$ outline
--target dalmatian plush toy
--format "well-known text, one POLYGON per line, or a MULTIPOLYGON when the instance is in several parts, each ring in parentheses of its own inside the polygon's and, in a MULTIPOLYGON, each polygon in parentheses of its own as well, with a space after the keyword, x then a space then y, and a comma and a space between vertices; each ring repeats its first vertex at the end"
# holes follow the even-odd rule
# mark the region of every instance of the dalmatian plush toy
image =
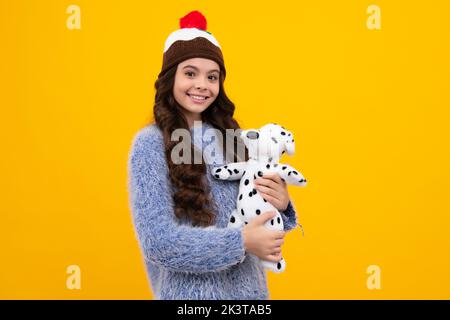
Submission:
MULTIPOLYGON (((265 225, 268 229, 280 231, 285 229, 280 212, 259 194, 254 187, 254 180, 266 173, 278 173, 283 181, 288 184, 300 186, 305 186, 307 181, 300 172, 288 165, 277 163, 284 152, 293 156, 295 147, 293 135, 283 127, 273 123, 264 126, 258 130, 254 129, 246 130, 241 131, 240 136, 248 150, 249 158, 248 162, 239 162, 229 164, 213 169, 212 173, 216 179, 225 180, 236 180, 240 179, 240 184, 237 202, 237 208, 232 213, 227 227, 236 228, 240 228, 249 222, 258 215, 267 211, 275 211, 277 214, 273 219, 268 221, 265 225)), ((277 273, 284 272, 286 263, 284 259, 277 263, 262 260, 262 264, 264 268, 277 273)))

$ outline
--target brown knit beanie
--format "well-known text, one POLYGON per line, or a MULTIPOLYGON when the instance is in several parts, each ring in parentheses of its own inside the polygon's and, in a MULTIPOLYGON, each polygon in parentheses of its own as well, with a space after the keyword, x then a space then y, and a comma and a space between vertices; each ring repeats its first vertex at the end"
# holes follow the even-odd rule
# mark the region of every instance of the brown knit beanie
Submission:
POLYGON ((169 35, 165 43, 162 69, 158 77, 160 77, 169 69, 185 60, 198 57, 210 59, 218 63, 225 79, 226 71, 220 45, 213 35, 206 30, 207 23, 205 17, 198 11, 192 11, 182 18, 180 20, 180 28, 169 35))

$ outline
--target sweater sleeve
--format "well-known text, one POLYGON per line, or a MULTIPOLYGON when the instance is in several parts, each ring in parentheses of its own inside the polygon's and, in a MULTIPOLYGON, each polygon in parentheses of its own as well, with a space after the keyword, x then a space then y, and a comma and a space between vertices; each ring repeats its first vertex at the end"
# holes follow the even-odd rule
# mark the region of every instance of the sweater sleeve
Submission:
POLYGON ((290 231, 296 227, 297 225, 297 221, 296 212, 293 206, 293 204, 291 200, 290 200, 288 204, 288 206, 286 210, 281 212, 281 214, 284 224, 284 230, 286 231, 290 231))
POLYGON ((163 150, 158 150, 158 145, 153 137, 148 135, 138 135, 134 140, 128 163, 128 185, 134 225, 144 258, 156 264, 173 271, 197 273, 212 272, 226 269, 241 262, 245 259, 245 254, 241 229, 218 228, 214 226, 204 227, 196 227, 177 224, 174 212, 174 205, 168 178, 168 174, 163 150))

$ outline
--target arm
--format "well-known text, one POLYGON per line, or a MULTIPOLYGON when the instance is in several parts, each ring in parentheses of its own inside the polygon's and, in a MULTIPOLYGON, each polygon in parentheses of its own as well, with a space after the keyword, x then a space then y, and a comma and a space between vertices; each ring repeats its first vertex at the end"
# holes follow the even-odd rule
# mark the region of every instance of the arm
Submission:
POLYGON ((164 154, 163 150, 154 150, 159 148, 150 137, 140 135, 134 141, 128 164, 129 176, 129 189, 134 225, 145 259, 171 270, 181 272, 187 272, 200 273, 224 270, 244 260, 245 254, 241 229, 217 228, 213 226, 205 228, 194 227, 178 225, 173 210, 174 206, 168 181, 164 157, 150 156, 157 154, 164 154))
POLYGON ((284 231, 290 231, 296 227, 297 225, 297 221, 296 212, 294 208, 291 200, 290 200, 287 208, 285 211, 281 211, 281 216, 283 220, 284 226, 284 231))

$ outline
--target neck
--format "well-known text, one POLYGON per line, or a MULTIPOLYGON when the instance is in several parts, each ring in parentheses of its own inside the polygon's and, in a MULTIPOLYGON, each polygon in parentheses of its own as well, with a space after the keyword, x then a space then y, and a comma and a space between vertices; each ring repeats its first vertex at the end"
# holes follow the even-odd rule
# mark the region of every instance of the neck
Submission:
POLYGON ((201 113, 194 113, 187 111, 185 111, 184 114, 188 123, 189 128, 192 129, 194 126, 194 121, 202 121, 202 118, 201 113))

